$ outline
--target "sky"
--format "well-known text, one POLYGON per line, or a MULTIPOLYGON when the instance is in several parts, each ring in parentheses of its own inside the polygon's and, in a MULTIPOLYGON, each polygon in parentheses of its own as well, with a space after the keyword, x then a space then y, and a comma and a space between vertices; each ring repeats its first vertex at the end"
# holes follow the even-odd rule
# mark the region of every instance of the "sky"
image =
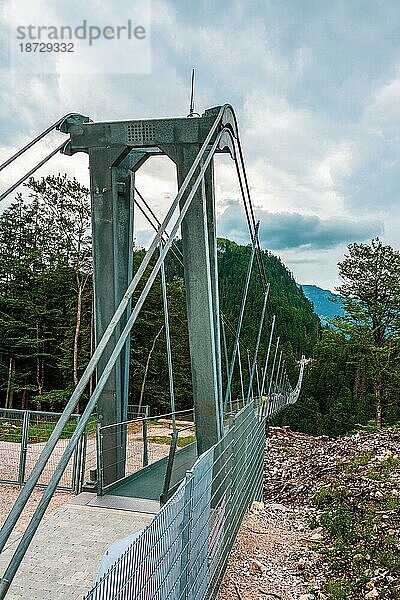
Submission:
MULTIPOLYGON (((59 66, 47 73, 21 72, 10 52, 10 6, 15 19, 28 19, 26 6, 30 6, 29 19, 44 23, 82 19, 116 22, 128 14, 134 0, 72 0, 67 3, 42 0, 29 4, 1 0, 0 87, 0 159, 4 159, 66 112, 77 111, 96 121, 159 117, 187 116, 191 68, 196 67, 196 110, 201 113, 206 109, 229 101, 237 112, 253 202, 260 225, 261 246, 280 256, 300 284, 315 284, 332 290, 339 284, 337 266, 350 242, 367 242, 377 235, 395 248, 400 248, 400 202, 400 2, 396 0, 197 0, 140 0, 148 13, 149 57, 123 50, 126 72, 94 73, 99 68, 88 55, 82 59, 78 73, 71 73, 59 66)), ((216 157, 216 188, 219 235, 247 244, 248 240, 234 166, 227 156, 216 157)), ((137 186, 159 214, 165 213, 176 192, 174 168, 166 157, 149 160, 138 174, 137 186)), ((64 137, 59 132, 1 173, 1 190, 6 188, 64 137)), ((58 155, 37 174, 66 172, 88 185, 88 159, 83 153, 69 157, 58 155)), ((138 244, 146 244, 152 235, 145 223, 138 218, 135 233, 138 244)))

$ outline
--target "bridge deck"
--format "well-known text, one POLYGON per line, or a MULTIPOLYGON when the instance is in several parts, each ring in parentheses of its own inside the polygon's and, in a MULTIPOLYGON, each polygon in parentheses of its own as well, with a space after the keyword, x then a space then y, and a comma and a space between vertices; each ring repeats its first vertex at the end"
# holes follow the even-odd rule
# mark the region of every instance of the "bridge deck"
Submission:
MULTIPOLYGON (((115 496, 121 496, 125 497, 155 500, 159 501, 163 489, 164 479, 168 460, 168 456, 129 476, 106 493, 115 496)), ((192 467, 197 458, 197 448, 195 443, 180 449, 176 452, 171 480, 170 488, 172 488, 184 478, 186 471, 192 467)))

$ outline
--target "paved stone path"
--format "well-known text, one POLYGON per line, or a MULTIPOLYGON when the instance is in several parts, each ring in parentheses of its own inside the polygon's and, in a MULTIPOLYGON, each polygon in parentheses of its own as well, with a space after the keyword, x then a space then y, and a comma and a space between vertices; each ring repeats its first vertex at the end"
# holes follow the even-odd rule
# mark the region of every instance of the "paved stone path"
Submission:
MULTIPOLYGON (((124 510, 90 505, 94 500, 94 494, 85 493, 79 496, 57 509, 42 522, 7 595, 7 600, 79 600, 90 590, 95 581, 99 564, 107 548, 116 541, 138 531, 151 521, 157 509, 157 503, 149 503, 147 507, 132 500, 130 508, 124 510), (137 513, 138 509, 148 511, 137 513)), ((0 557, 0 567, 3 572, 21 535, 13 535, 0 557)))

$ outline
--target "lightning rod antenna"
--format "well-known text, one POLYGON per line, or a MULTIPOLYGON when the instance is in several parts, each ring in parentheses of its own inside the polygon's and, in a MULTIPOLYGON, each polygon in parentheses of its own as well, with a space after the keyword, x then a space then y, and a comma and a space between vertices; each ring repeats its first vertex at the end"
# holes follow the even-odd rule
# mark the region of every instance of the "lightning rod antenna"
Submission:
POLYGON ((189 112, 188 117, 201 116, 196 112, 195 111, 195 68, 192 68, 191 79, 191 85, 190 104, 190 108, 189 112))

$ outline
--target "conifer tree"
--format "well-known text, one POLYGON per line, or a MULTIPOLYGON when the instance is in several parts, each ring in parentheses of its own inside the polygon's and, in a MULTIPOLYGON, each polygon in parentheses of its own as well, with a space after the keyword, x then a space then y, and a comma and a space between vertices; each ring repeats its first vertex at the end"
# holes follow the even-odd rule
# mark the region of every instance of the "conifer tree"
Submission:
POLYGON ((335 325, 359 344, 369 358, 373 374, 376 406, 376 426, 382 428, 382 414, 386 392, 390 381, 396 357, 398 357, 400 330, 400 252, 385 244, 378 238, 374 238, 370 244, 356 243, 348 245, 348 253, 338 265, 340 277, 344 283, 337 289, 344 299, 344 306, 347 316, 335 318, 335 325))

